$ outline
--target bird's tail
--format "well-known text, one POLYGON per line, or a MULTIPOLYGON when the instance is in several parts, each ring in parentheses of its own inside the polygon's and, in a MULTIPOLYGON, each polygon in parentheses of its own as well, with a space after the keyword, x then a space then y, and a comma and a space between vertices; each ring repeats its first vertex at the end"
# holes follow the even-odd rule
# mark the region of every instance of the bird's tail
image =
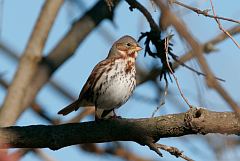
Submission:
POLYGON ((79 99, 75 101, 69 105, 65 107, 57 113, 59 114, 66 115, 72 112, 73 111, 79 110, 77 109, 80 107, 80 103, 79 99))

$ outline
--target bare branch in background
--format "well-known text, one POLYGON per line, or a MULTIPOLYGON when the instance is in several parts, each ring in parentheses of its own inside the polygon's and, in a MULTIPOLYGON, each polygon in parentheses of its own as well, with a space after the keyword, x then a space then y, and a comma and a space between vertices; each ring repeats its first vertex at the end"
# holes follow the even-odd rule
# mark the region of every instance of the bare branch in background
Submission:
POLYGON ((18 69, 13 80, 12 84, 9 89, 0 112, 0 126, 6 126, 14 124, 18 115, 22 112, 23 105, 23 101, 25 97, 28 86, 32 80, 38 65, 42 58, 41 54, 51 28, 59 10, 64 0, 60 0, 58 1, 46 1, 42 9, 38 19, 23 55, 22 56, 18 69))
MULTIPOLYGON (((14 60, 15 61, 19 61, 20 58, 19 57, 20 54, 13 50, 10 44, 7 44, 3 42, 1 42, 0 45, 0 50, 4 51, 0 53, 1 54, 3 53, 4 54, 8 57, 14 60)), ((57 92, 59 92, 68 99, 73 100, 75 100, 76 99, 71 92, 65 89, 64 88, 59 82, 53 80, 49 80, 48 84, 49 83, 57 92)))
POLYGON ((33 149, 33 150, 41 160, 46 161, 55 161, 57 160, 53 158, 48 155, 44 152, 42 151, 44 150, 38 149, 33 149))
POLYGON ((154 160, 144 158, 137 155, 133 153, 129 152, 129 150, 125 148, 118 142, 112 142, 114 143, 109 143, 107 144, 111 144, 106 147, 107 148, 102 148, 93 143, 81 144, 80 145, 81 149, 82 149, 88 152, 94 153, 100 155, 104 155, 108 154, 115 156, 117 156, 127 161, 152 161, 154 160))

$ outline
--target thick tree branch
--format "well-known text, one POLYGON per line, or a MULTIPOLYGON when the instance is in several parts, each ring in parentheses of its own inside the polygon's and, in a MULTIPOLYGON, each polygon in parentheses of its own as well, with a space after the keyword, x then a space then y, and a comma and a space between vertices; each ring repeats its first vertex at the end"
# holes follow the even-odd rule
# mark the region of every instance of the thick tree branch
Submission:
POLYGON ((175 137, 192 134, 202 134, 204 135, 210 133, 231 134, 240 135, 240 123, 233 112, 215 112, 204 109, 199 109, 193 108, 188 111, 189 112, 169 115, 146 119, 115 119, 96 122, 93 121, 89 122, 55 125, 35 125, 22 127, 18 126, 6 127, 0 128, 0 148, 49 148, 55 150, 68 146, 73 145, 87 143, 95 143, 115 141, 133 141, 143 145, 147 145, 150 143, 154 143, 160 139, 160 138, 175 137))

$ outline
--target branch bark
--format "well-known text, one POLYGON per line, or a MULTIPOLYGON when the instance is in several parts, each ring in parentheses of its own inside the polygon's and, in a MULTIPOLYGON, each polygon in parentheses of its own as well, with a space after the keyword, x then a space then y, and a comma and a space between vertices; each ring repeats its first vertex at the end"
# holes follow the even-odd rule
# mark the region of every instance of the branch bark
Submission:
POLYGON ((231 134, 240 135, 240 124, 234 112, 217 112, 211 111, 201 108, 192 108, 185 113, 173 114, 153 118, 133 119, 113 119, 95 122, 95 121, 79 123, 56 125, 35 125, 20 127, 21 126, 4 127, 0 128, 0 148, 49 148, 55 150, 68 146, 73 145, 87 143, 96 143, 116 141, 133 141, 143 145, 148 145, 157 142, 160 138, 175 137, 192 134, 200 134, 204 135, 210 133, 231 134))
POLYGON ((25 97, 27 88, 32 79, 37 68, 38 63, 40 62, 42 58, 41 54, 49 32, 52 26, 56 16, 64 0, 59 0, 57 1, 46 1, 42 9, 33 31, 30 38, 27 46, 22 57, 17 71, 14 77, 12 84, 9 89, 7 95, 0 112, 0 126, 4 126, 11 125, 15 123, 15 119, 17 115, 21 112, 22 107, 24 98, 25 97))

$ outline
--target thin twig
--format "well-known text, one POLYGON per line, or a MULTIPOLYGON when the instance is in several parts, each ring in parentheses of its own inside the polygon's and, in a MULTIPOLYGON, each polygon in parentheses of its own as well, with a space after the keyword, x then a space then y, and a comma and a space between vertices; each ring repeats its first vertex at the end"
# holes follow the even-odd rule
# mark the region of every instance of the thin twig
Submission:
POLYGON ((165 81, 165 87, 161 98, 159 103, 159 107, 158 105, 155 110, 153 112, 151 117, 154 117, 156 113, 160 108, 162 106, 165 104, 165 99, 168 93, 168 81, 165 81))
POLYGON ((181 6, 193 11, 193 12, 197 12, 195 13, 203 15, 207 17, 214 18, 215 20, 215 18, 224 20, 240 24, 240 21, 238 20, 236 20, 229 18, 218 16, 208 14, 208 11, 210 10, 201 10, 197 8, 190 6, 176 0, 169 0, 170 3, 174 3, 181 6))
POLYGON ((160 149, 164 150, 177 157, 177 158, 180 157, 186 160, 187 161, 195 161, 193 160, 192 159, 188 157, 183 154, 183 151, 180 151, 178 148, 174 147, 161 144, 156 144, 156 147, 160 149))
POLYGON ((181 96, 186 103, 189 107, 190 109, 191 107, 191 106, 188 100, 184 95, 182 91, 176 76, 175 75, 170 65, 169 66, 168 55, 168 49, 169 41, 169 37, 166 37, 165 40, 165 44, 164 42, 165 47, 165 51, 166 61, 168 68, 170 72, 174 78, 178 89, 181 95, 181 96))
POLYGON ((239 49, 240 49, 240 45, 238 43, 232 36, 232 35, 223 28, 218 18, 216 18, 217 16, 215 12, 214 6, 212 0, 210 0, 210 2, 213 13, 215 17, 214 18, 218 25, 220 30, 222 30, 225 34, 229 36, 239 49))
POLYGON ((157 144, 150 142, 152 143, 148 143, 147 145, 150 149, 151 150, 155 152, 161 157, 163 157, 163 156, 159 149, 156 145, 157 144))
MULTIPOLYGON (((207 75, 203 73, 196 70, 197 69, 192 68, 185 64, 181 62, 179 62, 181 61, 177 59, 173 59, 182 66, 197 74, 197 75, 201 75, 205 77, 207 77, 207 75)), ((227 81, 223 79, 215 76, 214 75, 215 79, 216 79, 220 81, 224 82, 227 81)))

